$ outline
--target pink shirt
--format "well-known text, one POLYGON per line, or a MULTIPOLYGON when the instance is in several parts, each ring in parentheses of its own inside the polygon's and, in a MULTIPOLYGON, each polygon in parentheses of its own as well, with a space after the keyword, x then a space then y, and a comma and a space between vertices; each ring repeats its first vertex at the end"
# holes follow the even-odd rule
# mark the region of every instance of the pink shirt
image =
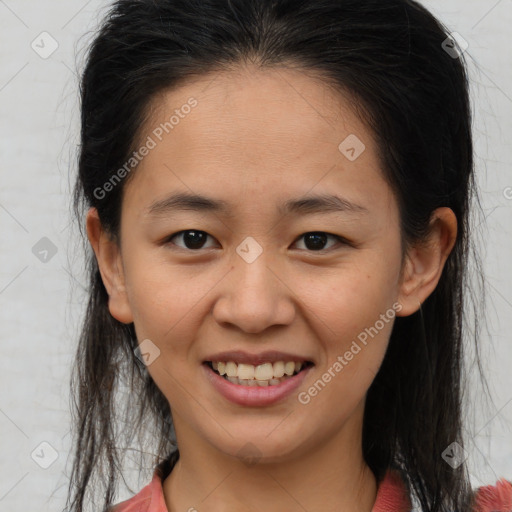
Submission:
MULTIPOLYGON (((389 470, 378 486, 376 501, 371 512, 410 512, 412 507, 410 499, 404 483, 399 473, 395 470, 389 470)), ((162 486, 162 471, 157 467, 154 472, 152 481, 133 497, 114 506, 110 512, 168 512, 165 502, 162 486)), ((512 482, 500 478, 495 486, 489 485, 477 489, 476 512, 512 512, 512 482)))

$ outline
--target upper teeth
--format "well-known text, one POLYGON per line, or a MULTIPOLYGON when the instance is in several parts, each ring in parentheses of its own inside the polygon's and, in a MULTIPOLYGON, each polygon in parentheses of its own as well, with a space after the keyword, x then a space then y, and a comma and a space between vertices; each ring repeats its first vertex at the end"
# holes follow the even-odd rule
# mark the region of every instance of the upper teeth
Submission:
POLYGON ((268 362, 256 366, 249 364, 237 363, 230 361, 228 362, 212 362, 213 369, 217 371, 222 375, 226 375, 229 377, 237 377, 244 380, 250 379, 263 380, 277 379, 287 375, 293 375, 294 372, 299 372, 304 363, 291 361, 287 362, 279 361, 272 363, 268 362))

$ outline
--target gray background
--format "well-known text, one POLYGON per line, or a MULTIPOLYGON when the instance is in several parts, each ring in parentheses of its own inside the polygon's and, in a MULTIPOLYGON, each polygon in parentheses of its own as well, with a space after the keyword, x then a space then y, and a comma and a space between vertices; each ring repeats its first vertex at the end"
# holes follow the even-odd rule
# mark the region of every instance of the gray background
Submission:
MULTIPOLYGON (((70 179, 76 169, 79 117, 77 93, 76 63, 80 64, 83 50, 107 4, 98 0, 68 1, 0 0, 0 163, 1 175, 0 198, 0 330, 2 361, 0 377, 0 511, 20 512, 24 510, 57 511, 63 508, 70 468, 69 399, 68 387, 70 368, 84 304, 84 279, 74 227, 70 225, 69 201, 70 179), (53 45, 59 45, 48 57, 53 45)), ((511 267, 512 247, 512 63, 512 0, 433 0, 422 2, 452 30, 460 33, 469 45, 467 52, 471 70, 476 160, 485 217, 485 235, 481 242, 488 285, 488 329, 481 338, 485 366, 496 408, 486 406, 476 385, 468 396, 467 453, 473 485, 493 484, 500 475, 512 480, 512 271, 511 267)), ((138 490, 146 483, 149 475, 131 470, 129 482, 138 490)), ((122 488, 119 500, 130 494, 122 488)))

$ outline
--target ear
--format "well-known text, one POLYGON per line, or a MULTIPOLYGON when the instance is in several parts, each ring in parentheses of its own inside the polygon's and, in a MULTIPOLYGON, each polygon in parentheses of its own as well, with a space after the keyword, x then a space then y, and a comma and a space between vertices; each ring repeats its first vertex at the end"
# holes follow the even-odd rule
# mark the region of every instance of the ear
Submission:
POLYGON ((123 266, 121 256, 121 252, 117 242, 102 227, 97 210, 94 208, 90 208, 87 214, 86 221, 86 228, 89 241, 94 251, 103 283, 109 296, 108 304, 111 315, 119 321, 123 323, 129 323, 133 322, 133 316, 129 304, 125 286, 123 266))
POLYGON ((439 282, 445 263, 455 243, 457 234, 457 220, 453 211, 445 206, 435 210, 432 214, 429 225, 429 234, 427 240, 420 242, 409 249, 405 259, 398 301, 403 305, 397 316, 407 316, 413 314, 434 290, 439 282))

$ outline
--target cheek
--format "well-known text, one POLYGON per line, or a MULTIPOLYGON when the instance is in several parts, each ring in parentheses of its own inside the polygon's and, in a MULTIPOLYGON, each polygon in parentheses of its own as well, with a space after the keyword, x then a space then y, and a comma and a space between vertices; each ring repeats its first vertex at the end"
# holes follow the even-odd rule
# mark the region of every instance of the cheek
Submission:
POLYGON ((128 255, 124 262, 127 299, 131 309, 137 334, 139 341, 148 338, 155 342, 162 350, 163 340, 172 335, 181 320, 192 307, 197 288, 191 283, 182 283, 176 279, 176 272, 170 272, 168 268, 136 251, 131 252, 127 251, 128 255))
POLYGON ((355 406, 363 397, 379 369, 385 354, 397 311, 392 307, 395 302, 399 269, 399 258, 396 254, 396 258, 372 257, 359 259, 359 265, 343 270, 339 269, 321 284, 314 287, 309 282, 309 292, 305 293, 305 307, 315 313, 316 330, 323 347, 320 365, 320 384, 310 392, 318 394, 317 406, 329 407, 342 396, 347 408, 343 407, 339 408, 339 415, 355 406), (320 392, 324 383, 328 390, 320 392))
POLYGON ((330 417, 331 424, 336 425, 345 420, 364 398, 380 367, 385 354, 396 314, 390 294, 385 282, 379 281, 378 276, 366 275, 359 278, 341 280, 329 288, 329 294, 317 297, 315 311, 320 319, 317 329, 322 341, 322 354, 316 378, 301 396, 301 403, 311 403, 321 415, 330 417))
POLYGON ((194 337, 199 325, 197 318, 207 291, 204 280, 196 280, 185 277, 183 273, 176 270, 169 269, 169 265, 149 264, 133 270, 129 275, 128 297, 132 310, 136 332, 139 343, 146 339, 150 340, 158 347, 159 355, 147 368, 151 377, 172 406, 175 411, 187 410, 187 400, 188 394, 185 390, 192 387, 194 382, 190 380, 190 340, 194 337))
POLYGON ((178 266, 170 264, 165 258, 165 252, 142 243, 130 245, 128 240, 124 262, 127 297, 134 316, 134 322, 144 326, 151 326, 151 331, 159 338, 166 332, 191 308, 196 296, 200 291, 200 285, 198 281, 185 277, 186 271, 178 266))
POLYGON ((192 359, 195 363, 193 351, 195 346, 192 342, 197 336, 211 305, 211 298, 216 286, 225 274, 225 268, 214 271, 200 271, 190 266, 171 265, 169 262, 147 257, 140 259, 144 264, 139 266, 133 252, 127 265, 127 288, 128 298, 133 315, 138 340, 150 339, 156 344, 162 357, 158 362, 165 362, 165 368, 182 379, 186 378, 186 368, 192 359))
POLYGON ((331 332, 330 338, 334 337, 340 341, 355 336, 367 327, 371 326, 393 306, 397 292, 397 282, 399 269, 396 262, 379 262, 370 260, 365 264, 361 261, 358 265, 339 269, 324 277, 319 281, 308 280, 303 286, 300 294, 306 307, 318 317, 331 332))

